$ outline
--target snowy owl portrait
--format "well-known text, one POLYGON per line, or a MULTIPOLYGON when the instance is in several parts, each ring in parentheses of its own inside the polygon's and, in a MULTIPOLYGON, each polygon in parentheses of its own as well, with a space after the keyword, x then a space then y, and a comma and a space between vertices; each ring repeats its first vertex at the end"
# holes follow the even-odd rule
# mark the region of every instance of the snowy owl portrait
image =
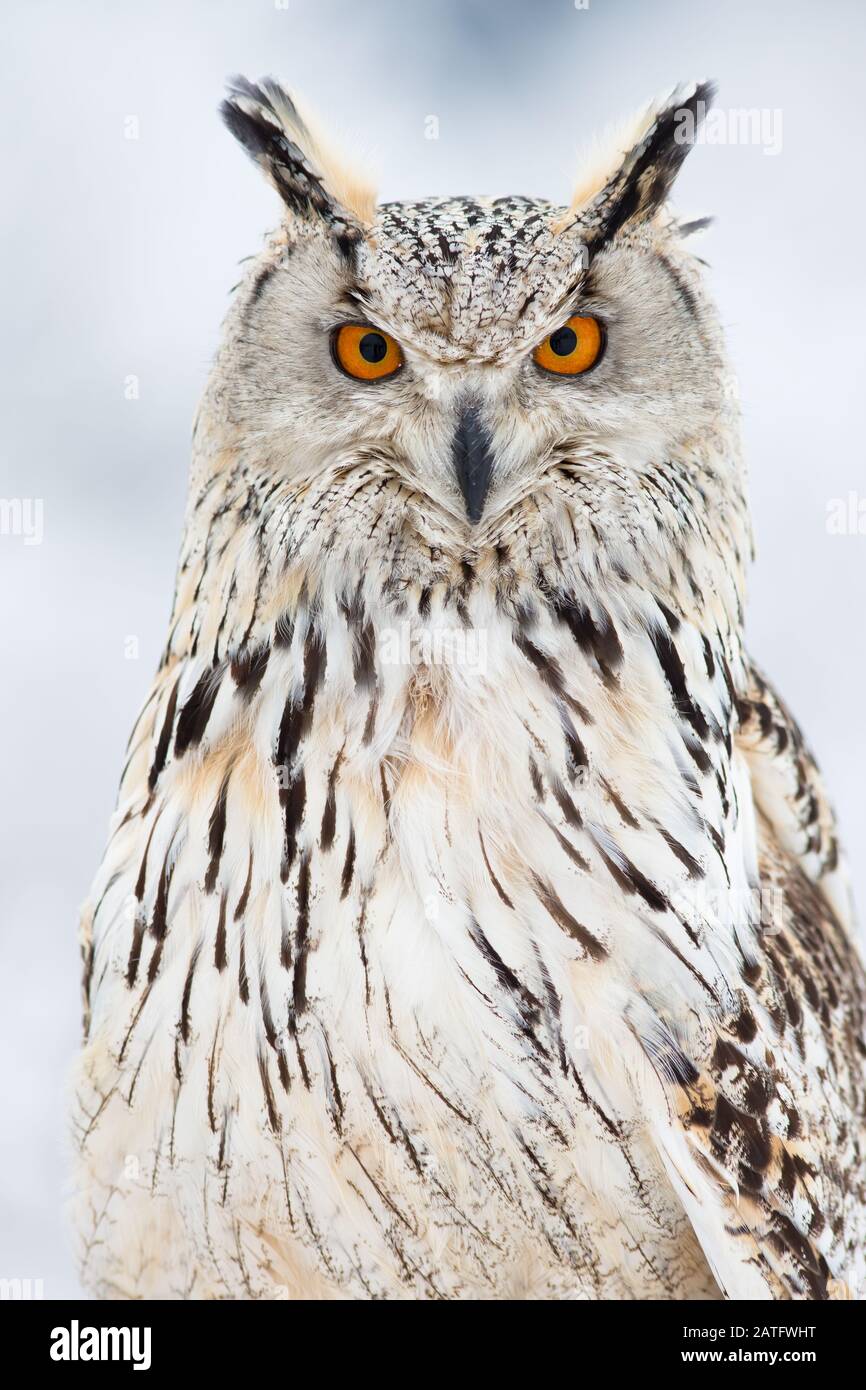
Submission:
POLYGON ((584 171, 568 206, 514 195, 382 203, 275 81, 235 79, 222 109, 226 126, 273 186, 276 228, 243 270, 198 414, 174 604, 160 664, 131 734, 108 844, 81 918, 86 1036, 74 1076, 75 1217, 84 1285, 100 1297, 247 1299, 842 1299, 866 1293, 866 990, 832 804, 797 723, 743 642, 745 587, 752 545, 736 394, 699 244, 705 221, 680 221, 669 198, 713 93, 708 84, 685 87, 648 109, 584 171))

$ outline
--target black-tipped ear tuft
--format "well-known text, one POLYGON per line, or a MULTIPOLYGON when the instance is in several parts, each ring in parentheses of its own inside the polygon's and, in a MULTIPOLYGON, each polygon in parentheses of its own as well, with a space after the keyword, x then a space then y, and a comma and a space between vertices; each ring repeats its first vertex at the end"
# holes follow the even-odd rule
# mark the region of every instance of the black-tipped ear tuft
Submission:
POLYGON ((320 138, 312 133, 290 95, 273 79, 263 78, 256 84, 240 76, 230 80, 227 97, 219 110, 227 127, 274 186, 289 209, 302 218, 320 219, 341 243, 359 239, 362 234, 362 223, 371 216, 376 197, 358 178, 352 179, 341 165, 328 154, 320 138))
POLYGON ((620 166, 581 217, 588 229, 590 249, 598 249, 625 228, 638 225, 652 217, 666 200, 675 179, 697 135, 706 113, 714 98, 716 89, 713 83, 703 81, 688 89, 677 89, 665 103, 655 111, 637 142, 626 154, 620 166))
POLYGON ((271 181, 287 206, 301 216, 314 214, 328 219, 335 211, 335 206, 325 191, 322 178, 311 162, 301 143, 308 133, 289 95, 273 79, 263 79, 257 85, 238 75, 229 82, 229 95, 219 108, 226 126, 271 181))

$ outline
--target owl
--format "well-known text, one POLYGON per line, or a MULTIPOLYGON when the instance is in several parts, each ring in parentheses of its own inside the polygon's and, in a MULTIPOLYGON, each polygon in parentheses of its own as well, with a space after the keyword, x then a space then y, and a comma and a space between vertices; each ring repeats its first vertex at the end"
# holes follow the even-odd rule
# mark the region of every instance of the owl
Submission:
POLYGON ((698 83, 649 108, 582 179, 568 207, 524 197, 466 197, 379 204, 367 182, 337 158, 275 81, 233 81, 223 119, 280 196, 281 221, 236 288, 198 418, 173 612, 160 666, 130 737, 110 839, 81 919, 86 1033, 74 1076, 75 1218, 84 1284, 98 1296, 236 1299, 825 1299, 863 1296, 866 1220, 864 980, 830 800, 796 723, 743 644, 744 580, 752 549, 734 389, 691 223, 677 220, 667 199, 713 91, 698 83))

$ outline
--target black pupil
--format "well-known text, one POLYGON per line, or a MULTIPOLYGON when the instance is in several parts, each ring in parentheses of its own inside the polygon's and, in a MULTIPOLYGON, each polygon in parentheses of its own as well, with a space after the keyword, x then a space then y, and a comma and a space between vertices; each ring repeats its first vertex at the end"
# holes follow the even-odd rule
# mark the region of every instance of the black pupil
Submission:
POLYGON ((360 355, 368 362, 374 364, 381 362, 387 354, 387 344, 385 339, 379 332, 369 332, 362 337, 359 344, 360 355))
POLYGON ((550 336, 550 347, 553 353, 559 356, 568 356, 574 351, 577 345, 577 336, 574 330, 568 326, 564 326, 550 336))

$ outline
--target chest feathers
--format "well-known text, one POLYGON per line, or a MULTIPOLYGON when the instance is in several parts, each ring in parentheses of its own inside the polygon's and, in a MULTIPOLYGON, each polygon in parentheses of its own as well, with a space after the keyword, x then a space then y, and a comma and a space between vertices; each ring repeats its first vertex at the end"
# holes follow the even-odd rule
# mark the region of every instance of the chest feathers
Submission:
MULTIPOLYGON (((89 1037, 80 1079, 82 1152, 109 1200, 142 1198, 141 1269, 161 1268, 167 1229, 183 1221, 178 1291, 215 1294, 309 1292, 412 1296, 640 1296, 669 1284, 715 1289, 648 1136, 645 1110, 665 1079, 681 1076, 715 1009, 733 1007, 724 979, 751 951, 757 877, 749 784, 731 741, 739 641, 709 593, 703 626, 620 568, 592 581, 573 563, 568 583, 511 568, 500 545, 438 578, 395 586, 363 573, 349 589, 302 565, 287 565, 278 583, 239 590, 235 576, 251 545, 244 536, 186 556, 169 651, 131 740, 113 836, 83 924, 89 1037), (216 602, 194 601, 210 571, 216 602)), ((110 1247, 89 1255, 112 1281, 110 1247)))

